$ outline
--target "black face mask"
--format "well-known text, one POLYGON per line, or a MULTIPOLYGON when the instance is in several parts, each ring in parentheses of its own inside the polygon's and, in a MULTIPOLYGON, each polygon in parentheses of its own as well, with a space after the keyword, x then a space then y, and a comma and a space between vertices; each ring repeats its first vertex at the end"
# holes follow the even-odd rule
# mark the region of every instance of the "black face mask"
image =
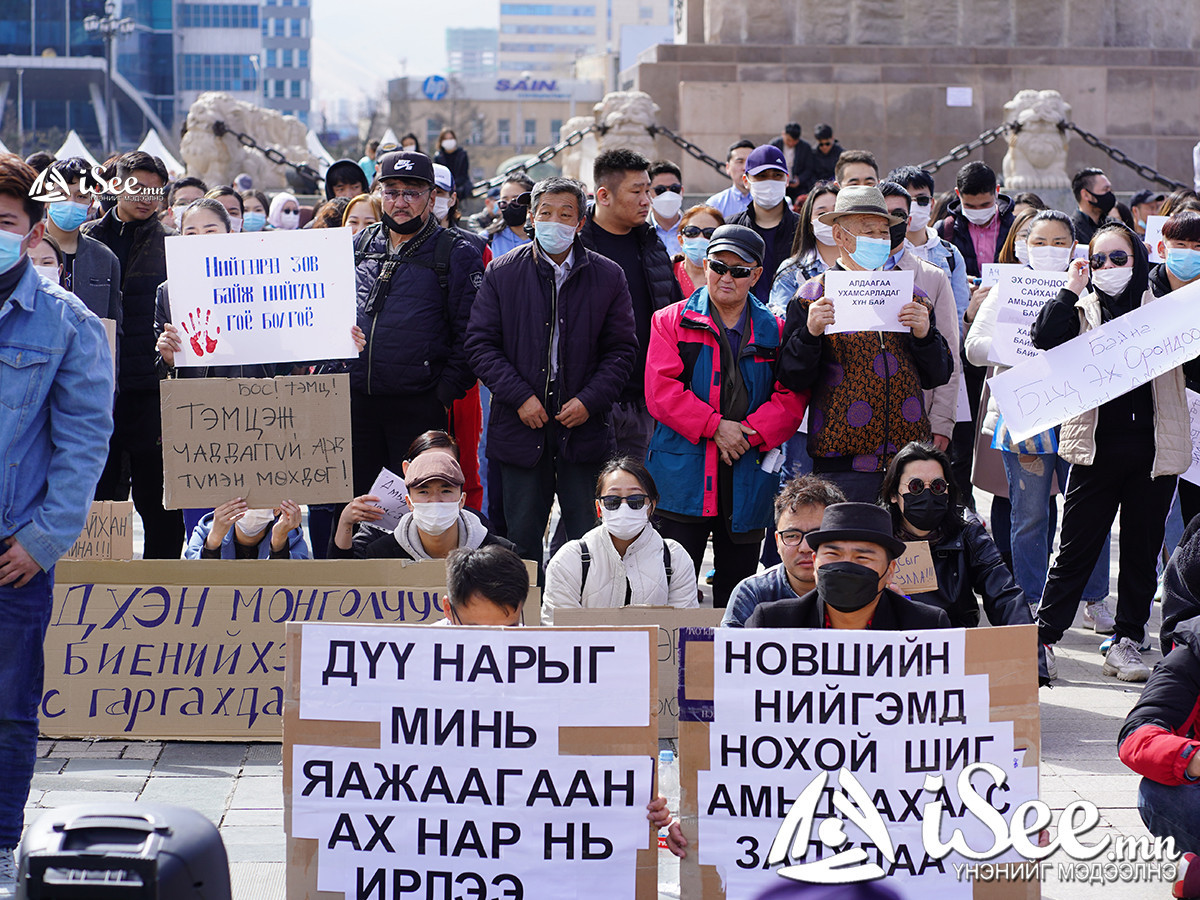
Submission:
POLYGON ((424 217, 420 216, 414 217, 404 223, 400 223, 395 220, 387 213, 383 211, 381 218, 387 228, 400 234, 407 235, 413 234, 420 230, 424 224, 424 217))
POLYGON ((515 203, 511 203, 502 210, 502 217, 507 226, 518 228, 526 222, 528 212, 527 207, 515 203))
POLYGON ((851 562, 845 561, 831 563, 821 566, 816 572, 818 597, 826 605, 841 612, 855 612, 869 605, 881 592, 879 586, 880 574, 867 567, 851 562))
POLYGON ((942 523, 949 509, 950 503, 949 493, 936 494, 927 489, 918 494, 903 494, 903 517, 916 528, 925 531, 932 531, 942 523))
POLYGON ((1111 190, 1103 194, 1098 195, 1089 191, 1092 197, 1093 204, 1100 210, 1103 215, 1107 215, 1114 207, 1116 203, 1116 196, 1111 190))
POLYGON ((907 219, 903 222, 889 227, 889 232, 891 243, 891 248, 894 253, 902 246, 906 238, 908 224, 907 226, 907 219))

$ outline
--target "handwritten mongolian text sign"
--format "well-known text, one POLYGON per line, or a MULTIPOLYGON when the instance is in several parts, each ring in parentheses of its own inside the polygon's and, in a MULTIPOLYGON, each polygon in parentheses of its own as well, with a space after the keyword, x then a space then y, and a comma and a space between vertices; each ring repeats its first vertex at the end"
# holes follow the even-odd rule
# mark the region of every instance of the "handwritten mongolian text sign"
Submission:
POLYGON ((1040 355, 1041 351, 1032 345, 1031 326, 1046 302, 1054 298, 1068 279, 1065 273, 1040 272, 1029 269, 1006 272, 996 285, 998 309, 988 360, 999 365, 1012 366, 1040 355))
POLYGON ((909 331, 898 320, 900 309, 913 299, 913 272, 906 270, 876 271, 860 271, 828 270, 824 277, 825 291, 834 303, 835 322, 825 330, 828 334, 865 331, 909 331))
POLYGON ((276 507, 284 499, 300 503, 346 502, 353 496, 348 375, 279 376, 273 379, 174 379, 162 382, 160 387, 166 508, 212 507, 241 496, 253 508, 276 507))
POLYGON ((356 320, 353 250, 349 228, 338 228, 227 234, 173 236, 165 239, 171 316, 183 342, 183 350, 175 358, 175 366, 215 366, 350 358, 357 355, 350 332, 356 320))
POLYGON ((1186 395, 1190 419, 1191 463, 1190 468, 1179 477, 1194 484, 1200 484, 1200 395, 1187 388, 1186 395))

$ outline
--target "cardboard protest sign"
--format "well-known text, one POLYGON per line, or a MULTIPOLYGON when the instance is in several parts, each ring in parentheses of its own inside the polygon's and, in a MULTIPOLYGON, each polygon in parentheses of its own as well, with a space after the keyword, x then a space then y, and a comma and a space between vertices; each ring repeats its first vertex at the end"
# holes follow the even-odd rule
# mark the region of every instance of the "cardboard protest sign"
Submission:
POLYGON ((1024 265, 1017 263, 1010 264, 1000 263, 985 264, 982 268, 980 286, 985 287, 994 286, 1010 274, 1031 271, 1024 265))
POLYGON ((1128 392, 1200 354, 1200 325, 1194 325, 1200 297, 1200 282, 1194 282, 1105 323, 1006 372, 995 375, 988 382, 1014 440, 1021 441, 1128 392))
POLYGON ((117 349, 116 345, 117 331, 117 324, 115 320, 106 318, 101 318, 101 322, 104 327, 112 365, 112 371, 114 384, 116 379, 116 369, 117 349))
POLYGON ((180 332, 183 348, 175 357, 175 366, 215 366, 350 358, 357 356, 350 330, 356 321, 355 278, 352 241, 349 228, 262 231, 252 233, 170 236, 165 241, 171 318, 180 332))
POLYGON ((80 535, 63 559, 78 560, 92 559, 101 560, 131 560, 133 556, 133 516, 134 506, 132 501, 93 501, 88 518, 80 535))
POLYGON ((873 271, 850 271, 831 269, 824 274, 825 293, 834 303, 835 323, 825 329, 827 334, 866 331, 909 331, 898 320, 900 309, 913 299, 913 272, 909 270, 873 271))
POLYGON ((378 506, 383 510, 383 517, 375 523, 380 529, 393 530, 409 509, 405 502, 408 492, 403 479, 384 467, 376 478, 368 493, 379 498, 378 506))
POLYGON ((677 686, 679 682, 678 635, 682 627, 718 627, 725 610, 708 608, 681 609, 665 606, 631 606, 622 608, 602 608, 555 609, 555 626, 659 626, 658 651, 658 715, 660 739, 675 739, 678 734, 678 709, 677 686))
POLYGON ((900 594, 911 595, 936 591, 938 586, 929 541, 906 542, 906 552, 896 560, 897 566, 892 582, 900 594))
POLYGON ((348 501, 353 495, 348 375, 281 376, 273 379, 172 379, 160 383, 166 508, 213 507, 240 496, 253 508, 275 507, 285 498, 301 504, 348 501))
POLYGON ((1188 470, 1178 477, 1195 484, 1200 484, 1200 395, 1187 388, 1186 394, 1190 418, 1191 457, 1192 461, 1188 470))
POLYGON ((988 360, 998 365, 1014 366, 1028 359, 1035 358, 1043 352, 1032 345, 1030 329, 1045 303, 1054 298, 1067 281, 1066 273, 1041 272, 1020 267, 1019 271, 1006 273, 994 289, 998 292, 998 310, 988 360))
POLYGON ((1144 242, 1148 245, 1149 261, 1155 263, 1160 263, 1166 261, 1158 252, 1158 246, 1162 239, 1162 228, 1169 216, 1147 216, 1146 225, 1146 232, 1144 242))
POLYGON ((680 696, 681 804, 689 856, 680 864, 681 896, 694 900, 755 897, 780 883, 850 883, 880 878, 903 898, 1037 898, 1040 885, 1015 878, 997 885, 960 877, 955 867, 972 864, 950 836, 959 828, 968 850, 986 854, 989 863, 1022 862, 1007 842, 1017 806, 1037 798, 1040 737, 1036 675, 1036 627, 1010 627, 899 632, 781 629, 684 630, 681 635, 685 679, 680 696), (937 835, 926 840, 921 830, 927 816, 938 819, 937 835), (966 804, 997 810, 986 820, 966 804), (993 829, 1003 819, 1003 838, 993 829))
POLYGON ((287 897, 299 900, 411 895, 425 897, 593 897, 617 900, 656 899, 658 846, 644 816, 652 794, 658 742, 655 629, 479 628, 289 624, 284 733, 285 830, 288 837, 287 897))
MULTIPOLYGON (((56 570, 53 609, 45 645, 45 689, 40 720, 43 735, 59 738, 87 738, 280 741, 286 624, 290 622, 425 623, 443 619, 438 603, 445 592, 445 565, 442 560, 405 564, 399 560, 193 560, 133 562, 60 562, 56 570)), ((527 622, 537 622, 540 594, 534 585, 526 602, 527 622)), ((536 565, 526 564, 536 586, 536 565)))

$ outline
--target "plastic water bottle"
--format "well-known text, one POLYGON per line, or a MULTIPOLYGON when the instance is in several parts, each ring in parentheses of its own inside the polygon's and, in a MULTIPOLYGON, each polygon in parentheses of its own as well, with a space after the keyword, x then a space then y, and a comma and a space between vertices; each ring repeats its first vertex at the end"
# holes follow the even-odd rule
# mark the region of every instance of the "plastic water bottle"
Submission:
MULTIPOLYGON (((679 812, 680 786, 679 774, 677 762, 673 750, 660 750, 658 765, 658 793, 667 798, 668 808, 676 817, 679 812)), ((658 843, 660 851, 669 852, 667 842, 667 828, 659 829, 658 843)))

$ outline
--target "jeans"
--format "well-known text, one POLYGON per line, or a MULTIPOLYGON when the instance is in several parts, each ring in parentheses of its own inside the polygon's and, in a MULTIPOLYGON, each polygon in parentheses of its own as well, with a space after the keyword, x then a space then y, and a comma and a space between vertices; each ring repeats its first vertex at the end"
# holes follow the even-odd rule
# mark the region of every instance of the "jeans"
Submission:
POLYGON ((38 716, 43 690, 44 657, 43 644, 51 614, 53 583, 53 568, 49 573, 40 572, 22 589, 10 585, 0 587, 0 646, 5 650, 0 655, 0 848, 15 848, 21 836, 24 810, 35 765, 38 730, 38 716))
POLYGON ((1157 837, 1174 837, 1177 852, 1200 853, 1200 783, 1176 785, 1165 785, 1144 777, 1139 784, 1138 805, 1140 815, 1150 833, 1157 837))
MULTIPOLYGON (((1055 454, 1022 455, 1007 451, 1002 452, 1008 482, 1011 507, 1011 539, 1013 576, 1029 602, 1035 605, 1042 597, 1048 573, 1051 541, 1049 531, 1052 478, 1057 473, 1060 490, 1065 492, 1070 464, 1055 454)), ((1106 541, 1086 583, 1082 599, 1089 602, 1103 600, 1109 593, 1110 549, 1106 541)))
POLYGON ((872 473, 845 470, 841 471, 817 471, 813 473, 824 479, 837 485, 842 491, 849 502, 860 502, 874 504, 879 503, 879 495, 885 473, 881 471, 872 473))

